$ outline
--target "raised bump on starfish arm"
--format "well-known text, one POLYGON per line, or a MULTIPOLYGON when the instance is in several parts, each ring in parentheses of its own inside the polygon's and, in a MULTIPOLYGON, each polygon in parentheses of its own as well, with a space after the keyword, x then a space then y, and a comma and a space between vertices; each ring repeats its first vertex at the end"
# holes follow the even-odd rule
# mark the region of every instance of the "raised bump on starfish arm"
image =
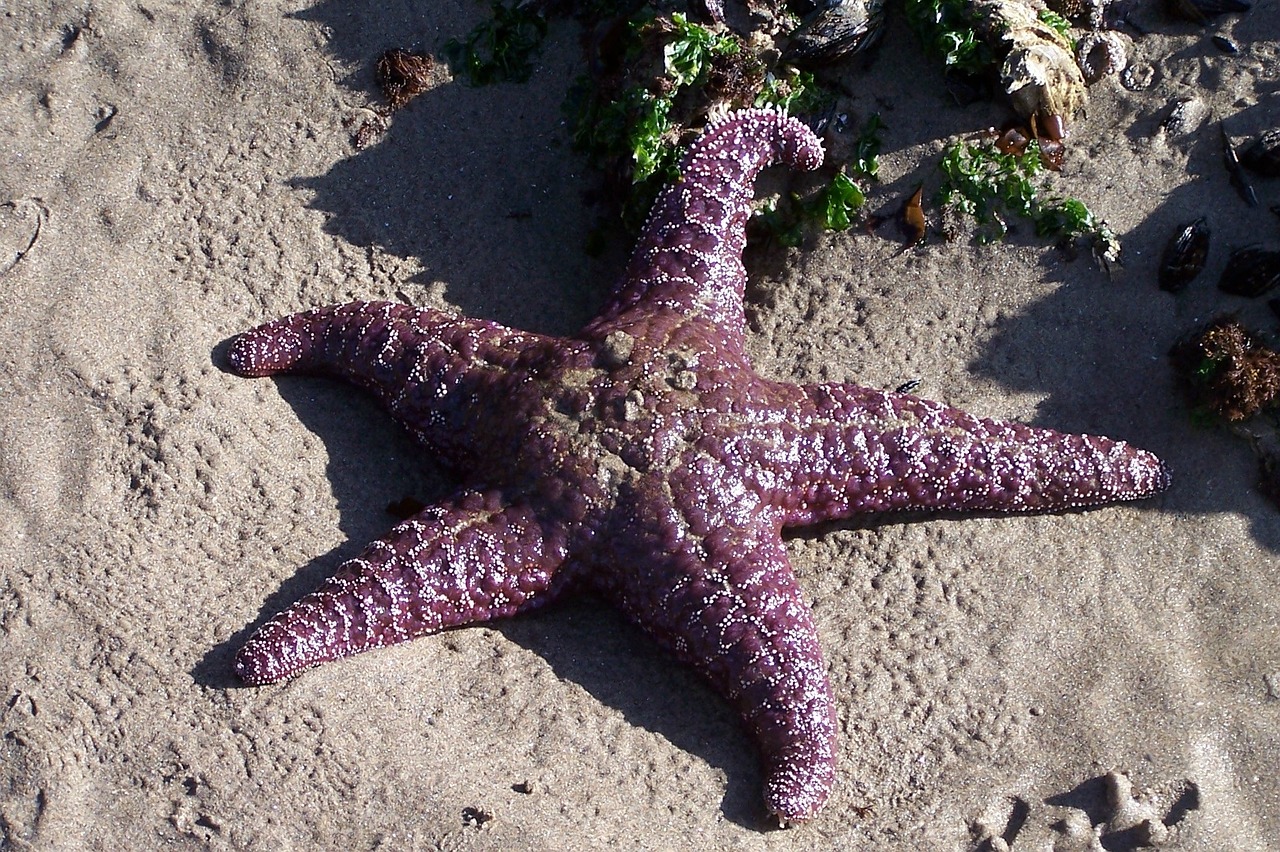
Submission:
MULTIPOLYGON (((609 536, 611 560, 624 569, 596 579, 597 589, 660 644, 696 670, 737 709, 757 747, 766 774, 764 797, 767 808, 785 824, 810 820, 827 800, 835 779, 836 725, 835 709, 814 624, 791 570, 774 513, 748 495, 712 495, 697 493, 681 502, 698 501, 699 506, 686 505, 658 519, 637 512, 609 536), (669 523, 679 516, 689 528, 676 534, 669 523)), ((697 481, 701 472, 690 467, 686 477, 697 481)))
POLYGON ((745 225, 750 214, 756 175, 770 164, 783 163, 798 169, 816 169, 823 161, 822 141, 801 121, 770 109, 741 110, 708 125, 679 164, 680 179, 665 186, 655 202, 623 279, 612 299, 583 333, 620 328, 619 317, 638 307, 647 315, 664 308, 691 321, 711 324, 740 355, 745 324, 743 301, 746 276, 741 257, 745 242, 745 225))
POLYGON ((1050 511, 1144 498, 1164 490, 1170 482, 1166 466, 1154 455, 1124 442, 1099 436, 1064 433, 1014 422, 984 419, 933 401, 846 384, 803 385, 804 398, 778 450, 794 460, 787 468, 793 473, 778 492, 786 526, 847 517, 853 513, 923 508, 1007 512, 1050 511))
POLYGON ((498 492, 461 494, 449 503, 431 506, 366 547, 359 556, 342 564, 324 584, 260 627, 235 655, 235 671, 247 683, 255 685, 279 681, 314 665, 457 626, 513 615, 548 602, 558 590, 555 575, 565 557, 564 531, 540 521, 529 507, 504 505, 498 492))

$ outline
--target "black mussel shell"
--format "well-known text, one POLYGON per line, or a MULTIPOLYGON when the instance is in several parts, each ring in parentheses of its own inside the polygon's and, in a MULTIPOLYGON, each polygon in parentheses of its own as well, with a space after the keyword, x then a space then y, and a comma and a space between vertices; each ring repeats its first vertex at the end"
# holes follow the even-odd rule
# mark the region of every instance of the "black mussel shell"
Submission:
POLYGON ((1252 0, 1193 0, 1196 6, 1207 14, 1216 14, 1246 12, 1252 8, 1252 0))
POLYGON ((1252 3, 1247 0, 1166 0, 1166 6, 1172 14, 1194 22, 1203 24, 1207 23, 1208 17, 1227 13, 1248 11, 1252 7, 1252 3))
POLYGON ((1202 270, 1206 261, 1210 240, 1210 231, 1205 222, 1205 218, 1201 218, 1180 228, 1164 251, 1159 270, 1158 280, 1161 289, 1170 292, 1181 292, 1202 270))
POLYGON ((1240 160, 1244 165, 1259 174, 1270 177, 1280 176, 1280 129, 1274 129, 1265 132, 1239 154, 1240 160))
POLYGON ((724 22, 724 0, 695 0, 690 5, 692 9, 699 18, 719 24, 724 22))
POLYGON ((1216 34, 1211 37, 1212 43, 1221 51, 1229 55, 1235 55, 1239 53, 1239 48, 1237 44, 1229 38, 1220 34, 1216 34))
POLYGON ((1046 0, 1046 4, 1051 10, 1064 17, 1069 19, 1073 19, 1081 16, 1089 12, 1086 0, 1046 0))
POLYGON ((790 35, 790 43, 782 55, 782 61, 796 65, 810 65, 830 63, 867 48, 877 40, 883 29, 885 0, 838 0, 813 13, 790 35))
POLYGON ((1233 252, 1219 282, 1219 289, 1230 294, 1249 297, 1256 297, 1276 287, 1280 282, 1280 251, 1262 249, 1257 246, 1249 246, 1233 252))
POLYGON ((836 4, 827 0, 791 0, 786 5, 789 10, 801 17, 806 17, 819 10, 836 4))

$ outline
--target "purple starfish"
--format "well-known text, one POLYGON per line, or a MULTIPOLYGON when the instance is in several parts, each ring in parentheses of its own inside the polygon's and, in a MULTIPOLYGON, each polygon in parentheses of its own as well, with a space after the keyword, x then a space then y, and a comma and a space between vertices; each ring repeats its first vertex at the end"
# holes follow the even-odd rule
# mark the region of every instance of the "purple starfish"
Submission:
POLYGON ((529 611, 571 588, 586 588, 611 602, 737 706, 764 762, 766 807, 785 824, 811 819, 827 799, 834 781, 837 732, 833 702, 814 626, 787 560, 780 530, 860 513, 919 508, 1021 512, 1061 509, 1145 497, 1166 488, 1170 477, 1157 457, 1121 442, 981 419, 934 402, 845 384, 786 385, 757 376, 744 353, 743 249, 755 175, 774 161, 812 170, 823 161, 822 144, 804 124, 774 111, 747 109, 710 124, 680 164, 681 178, 660 195, 621 285, 603 312, 574 338, 553 338, 401 304, 374 302, 320 308, 269 323, 238 337, 228 355, 233 370, 246 377, 305 371, 343 377, 373 392, 463 484, 453 496, 416 514, 347 562, 321 587, 263 625, 237 654, 234 669, 250 685, 278 681, 319 663, 437 631, 529 611))

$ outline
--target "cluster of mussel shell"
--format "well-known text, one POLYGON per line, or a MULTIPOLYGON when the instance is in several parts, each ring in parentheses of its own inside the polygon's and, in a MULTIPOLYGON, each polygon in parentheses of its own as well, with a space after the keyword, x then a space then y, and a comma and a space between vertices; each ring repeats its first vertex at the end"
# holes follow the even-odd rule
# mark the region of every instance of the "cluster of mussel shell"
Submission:
POLYGON ((782 54, 782 61, 793 65, 809 66, 834 62, 866 49, 876 42, 883 31, 885 0, 835 0, 831 2, 804 1, 792 4, 802 15, 801 23, 788 37, 788 44, 782 54))
MULTIPOLYGON (((1201 273, 1207 261, 1211 233, 1205 219, 1202 217, 1179 228, 1163 253, 1158 275, 1159 287, 1170 292, 1180 292, 1201 273)), ((1219 289, 1229 294, 1248 297, 1260 296, 1280 286, 1280 250, 1259 245, 1250 245, 1233 250, 1219 281, 1219 289)), ((1239 153, 1239 164, 1265 177, 1280 177, 1280 129, 1273 129, 1263 133, 1239 153)))

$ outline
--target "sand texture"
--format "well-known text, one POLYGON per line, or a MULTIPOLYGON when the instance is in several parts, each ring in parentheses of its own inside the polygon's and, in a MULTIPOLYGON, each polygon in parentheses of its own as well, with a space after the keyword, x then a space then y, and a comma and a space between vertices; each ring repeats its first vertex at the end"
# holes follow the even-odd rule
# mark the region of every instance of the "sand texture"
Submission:
MULTIPOLYGON (((1227 181, 1215 115, 1241 138, 1279 124, 1280 2, 1216 22, 1241 48, 1228 56, 1197 26, 1169 21, 1152 2, 1135 13, 1153 29, 1134 49, 1152 81, 1136 92, 1109 78, 1093 87, 1060 182, 1116 227, 1125 255, 1110 277, 1087 257, 1072 261, 1024 231, 991 248, 933 238, 907 251, 892 232, 809 233, 800 248, 760 247, 748 253, 750 350, 763 374, 792 381, 843 380, 889 389, 919 379, 918 393, 980 414, 1127 439, 1166 458, 1176 478, 1167 494, 1139 503, 1055 516, 877 518, 794 534, 787 547, 815 614, 840 712, 840 784, 821 817, 798 830, 768 830, 753 749, 727 705, 610 609, 582 598, 518 620, 431 637, 313 670, 284 685, 244 689, 232 675, 230 657, 257 624, 305 593, 394 521, 385 508, 400 498, 439 499, 451 485, 425 454, 357 390, 317 379, 244 380, 222 369, 227 339, 282 313, 358 298, 397 298, 552 334, 572 334, 605 299, 630 246, 587 256, 595 178, 570 145, 559 104, 581 64, 576 24, 555 21, 530 82, 474 88, 450 82, 416 99, 371 146, 356 151, 351 136, 379 101, 372 64, 390 46, 434 50, 487 15, 487 4, 148 0, 5 0, 0 14, 0 849, 636 849, 1121 850, 1152 840, 1190 851, 1280 849, 1280 512, 1256 491, 1257 461, 1246 440, 1192 421, 1165 356, 1177 338, 1221 312, 1273 329, 1267 304, 1223 295, 1213 286, 1232 246, 1279 242, 1280 181, 1255 180, 1262 206, 1249 209, 1227 181), (1206 215, 1214 237, 1206 273, 1178 297, 1156 289, 1158 256, 1177 226, 1206 215), (1178 100, 1195 99, 1187 122, 1161 127, 1178 100)), ((900 17, 877 52, 838 73, 854 125, 879 110, 888 128, 872 209, 894 207, 921 182, 937 187, 933 165, 946 140, 1004 120, 1000 104, 957 105, 900 17)))

